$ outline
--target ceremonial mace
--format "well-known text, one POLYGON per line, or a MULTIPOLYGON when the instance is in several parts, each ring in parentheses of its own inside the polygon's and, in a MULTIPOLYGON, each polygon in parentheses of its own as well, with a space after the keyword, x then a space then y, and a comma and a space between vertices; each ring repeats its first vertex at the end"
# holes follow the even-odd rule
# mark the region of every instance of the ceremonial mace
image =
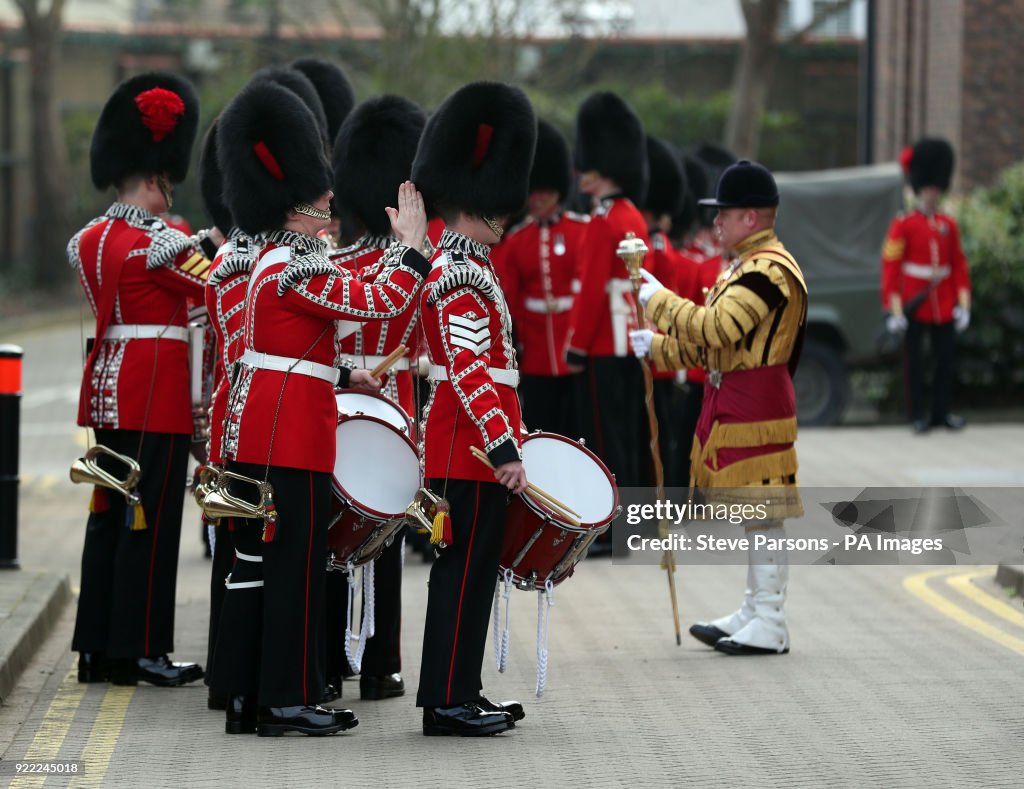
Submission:
MULTIPOLYGON (((625 264, 628 271, 635 303, 637 324, 638 328, 643 328, 645 324, 644 309, 638 297, 642 279, 640 272, 643 261, 648 249, 644 241, 630 231, 618 246, 616 254, 625 264)), ((645 400, 650 438, 649 447, 655 473, 656 495, 659 502, 665 499, 664 473, 660 455, 660 447, 658 426, 653 397, 653 381, 649 358, 640 359, 644 377, 645 400)), ((666 569, 671 601, 677 646, 681 646, 681 636, 675 580, 675 561, 671 550, 666 548, 663 554, 661 566, 666 569)), ((659 536, 665 538, 668 534, 667 520, 662 519, 659 524, 659 536)))

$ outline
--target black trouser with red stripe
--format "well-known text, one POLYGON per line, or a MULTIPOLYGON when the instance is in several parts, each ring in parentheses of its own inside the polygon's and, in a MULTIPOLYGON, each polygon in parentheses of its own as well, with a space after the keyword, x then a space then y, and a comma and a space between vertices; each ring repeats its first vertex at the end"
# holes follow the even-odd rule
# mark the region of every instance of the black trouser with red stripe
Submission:
POLYGON ((577 413, 580 434, 585 440, 586 446, 598 456, 615 476, 618 487, 630 487, 645 484, 646 474, 641 474, 638 465, 641 446, 646 446, 648 429, 644 407, 644 385, 639 361, 634 356, 624 357, 593 357, 588 359, 585 371, 575 376, 577 413))
MULTIPOLYGON (((79 652, 105 653, 110 658, 133 658, 173 652, 176 581, 189 440, 189 435, 103 429, 95 430, 97 443, 138 460, 142 471, 138 489, 148 528, 131 532, 126 525, 127 504, 123 495, 113 490, 96 487, 93 500, 94 511, 88 517, 81 567, 81 586, 72 649, 79 652)), ((100 466, 121 480, 125 476, 124 465, 101 455, 98 459, 100 466)))
MULTIPOLYGON (((404 544, 403 533, 399 533, 374 564, 374 636, 367 640, 362 660, 360 675, 368 677, 378 677, 401 672, 401 590, 404 544)), ((327 656, 326 671, 327 682, 332 682, 352 672, 346 657, 344 645, 348 600, 348 579, 346 574, 332 570, 328 575, 326 587, 325 623, 327 656)))
POLYGON ((433 707, 460 704, 477 700, 482 690, 481 672, 504 533, 508 490, 497 483, 448 479, 446 492, 444 480, 431 480, 431 490, 446 497, 450 503, 454 544, 443 549, 431 567, 417 707, 433 707))
MULTIPOLYGON (((261 706, 276 707, 317 703, 323 695, 323 631, 322 624, 331 477, 329 473, 271 466, 267 477, 272 486, 277 515, 274 540, 262 544, 263 604, 258 654, 253 654, 252 637, 258 625, 253 619, 258 615, 246 607, 243 614, 232 603, 232 592, 243 593, 253 589, 228 590, 222 609, 211 687, 220 692, 231 691, 222 684, 222 665, 234 665, 238 671, 246 662, 259 664, 258 702, 261 706)), ((265 466, 243 463, 228 463, 230 470, 261 481, 266 471, 265 466)), ((251 500, 251 486, 240 486, 232 483, 232 492, 251 500)), ((262 525, 257 522, 255 531, 262 532, 262 525)))
POLYGON ((952 321, 939 324, 925 323, 909 318, 905 338, 904 363, 904 378, 908 415, 911 420, 925 420, 927 409, 925 390, 924 337, 929 336, 932 361, 931 410, 930 416, 933 423, 940 424, 949 416, 952 396, 955 329, 952 321))

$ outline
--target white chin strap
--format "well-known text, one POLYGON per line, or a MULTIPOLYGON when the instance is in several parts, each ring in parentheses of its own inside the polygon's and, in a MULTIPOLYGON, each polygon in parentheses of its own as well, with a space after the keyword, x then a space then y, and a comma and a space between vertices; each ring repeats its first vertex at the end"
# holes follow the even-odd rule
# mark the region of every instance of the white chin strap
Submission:
POLYGON ((293 210, 297 213, 306 215, 319 220, 329 221, 331 217, 330 212, 319 209, 312 205, 306 202, 300 202, 293 206, 293 210))

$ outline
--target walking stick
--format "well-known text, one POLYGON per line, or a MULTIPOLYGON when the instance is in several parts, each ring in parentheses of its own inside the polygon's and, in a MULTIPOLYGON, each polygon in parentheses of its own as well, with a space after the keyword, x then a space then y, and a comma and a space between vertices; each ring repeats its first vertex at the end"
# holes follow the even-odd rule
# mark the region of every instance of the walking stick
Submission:
MULTIPOLYGON (((645 400, 650 438, 649 447, 655 472, 656 494, 659 501, 665 499, 664 473, 660 455, 660 448, 658 426, 653 397, 653 381, 649 358, 640 359, 644 378, 645 400)), ((635 303, 637 324, 639 329, 645 325, 644 309, 640 302, 639 293, 641 282, 640 269, 648 249, 644 241, 630 231, 618 246, 616 254, 625 264, 629 273, 635 303)), ((666 548, 663 554, 661 566, 666 569, 671 601, 677 647, 681 645, 681 636, 677 597, 674 575, 675 571, 674 557, 670 549, 666 548)), ((659 524, 659 535, 663 538, 667 536, 668 530, 667 523, 663 518, 659 524)))

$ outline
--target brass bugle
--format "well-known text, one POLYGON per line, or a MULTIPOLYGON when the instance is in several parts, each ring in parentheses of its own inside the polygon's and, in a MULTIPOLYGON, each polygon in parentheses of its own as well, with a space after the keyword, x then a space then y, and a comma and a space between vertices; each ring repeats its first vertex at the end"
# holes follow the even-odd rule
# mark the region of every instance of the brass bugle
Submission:
POLYGON ((206 496, 217 486, 219 478, 223 471, 220 467, 213 465, 205 465, 200 468, 198 480, 193 490, 193 497, 198 505, 203 508, 206 496))
POLYGON ((438 503, 441 499, 426 488, 419 488, 413 501, 406 509, 406 521, 411 527, 429 533, 432 529, 432 517, 429 513, 430 507, 438 503))
POLYGON ((266 503, 272 500, 272 487, 269 482, 264 482, 223 469, 217 476, 213 486, 208 490, 201 504, 203 510, 209 518, 235 517, 244 518, 264 519, 268 514, 266 503), (228 489, 228 480, 234 480, 257 487, 258 503, 252 503, 231 494, 228 489))
POLYGON ((70 478, 73 483, 83 483, 96 485, 118 491, 125 496, 130 505, 139 504, 140 498, 135 490, 141 478, 141 469, 139 463, 131 457, 118 453, 98 443, 87 450, 84 456, 74 461, 70 470, 70 478), (102 468, 95 459, 102 454, 113 458, 126 467, 126 473, 123 479, 119 479, 102 468))

